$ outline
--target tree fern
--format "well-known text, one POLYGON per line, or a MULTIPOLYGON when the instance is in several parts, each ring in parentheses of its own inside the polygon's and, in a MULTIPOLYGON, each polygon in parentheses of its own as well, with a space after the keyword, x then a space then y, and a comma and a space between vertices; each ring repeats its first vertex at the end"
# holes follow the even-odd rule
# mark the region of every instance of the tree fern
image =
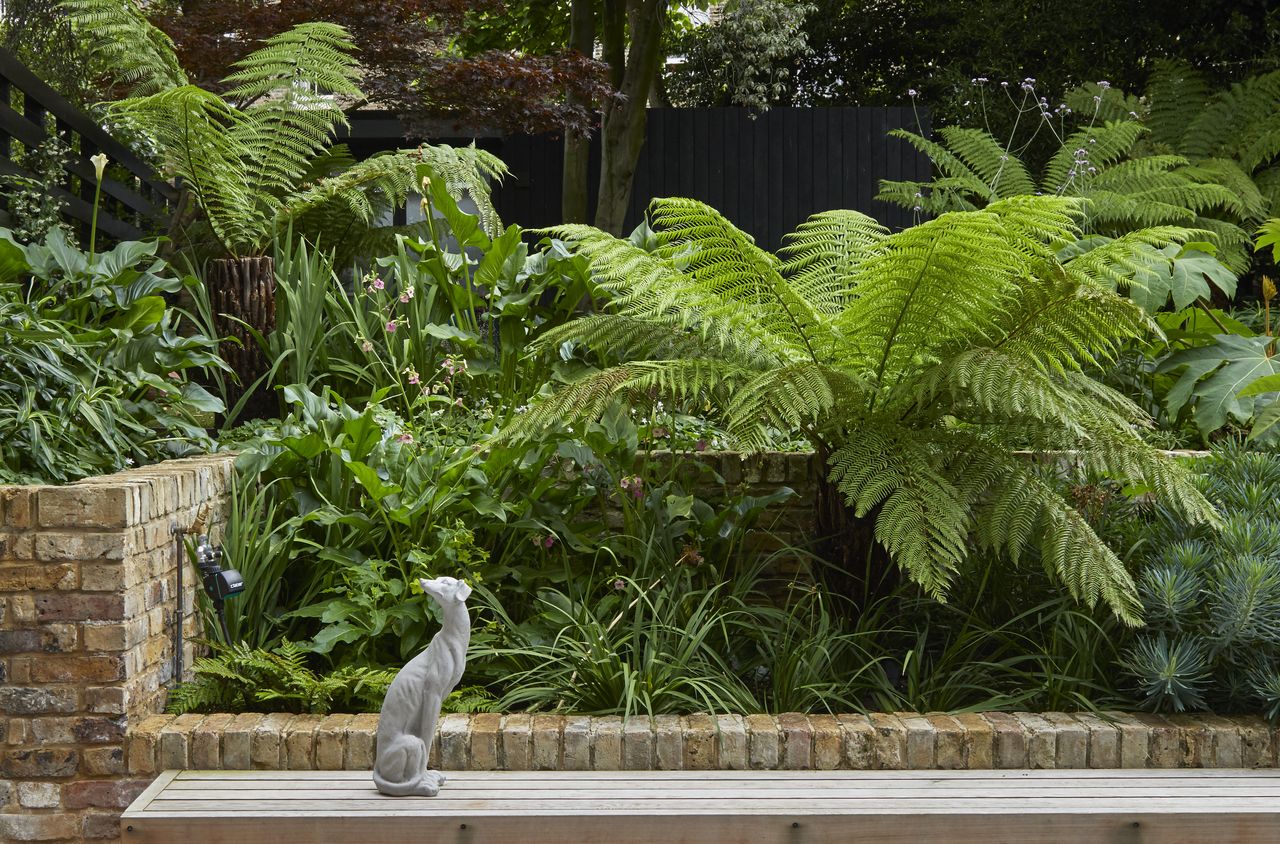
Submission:
MULTIPOLYGON (((1038 176, 985 130, 948 126, 938 130, 939 141, 933 141, 903 129, 890 132, 929 156, 939 174, 930 182, 881 181, 879 199, 932 214, 981 208, 998 199, 1033 193, 1089 198, 1081 224, 1086 232, 1115 236, 1148 227, 1170 224, 1202 229, 1216 241, 1222 260, 1239 273, 1248 265, 1245 227, 1256 210, 1258 191, 1239 193, 1240 174, 1219 163, 1194 162, 1181 153, 1154 154, 1145 140, 1150 133, 1148 127, 1122 113, 1102 124, 1083 127, 1069 134, 1038 176)), ((1108 101, 1113 104, 1126 102, 1118 92, 1108 101)))
POLYGON ((378 218, 418 189, 424 173, 439 177, 456 197, 468 193, 478 206, 482 223, 491 235, 502 228, 488 195, 488 181, 506 174, 501 161, 473 147, 459 150, 431 146, 382 155, 356 164, 348 155, 330 153, 336 127, 348 125, 342 105, 360 98, 352 44, 344 28, 328 23, 309 21, 265 40, 261 47, 239 61, 225 81, 225 97, 190 85, 177 62, 172 43, 148 21, 132 0, 67 0, 65 5, 76 25, 119 79, 132 85, 132 97, 109 104, 112 118, 131 124, 154 143, 167 171, 191 191, 222 254, 238 258, 264 254, 277 234, 290 229, 345 251, 378 238, 378 218))
POLYGON ((1145 484, 1194 523, 1217 518, 1181 467, 1145 445, 1137 431, 1151 420, 1123 396, 1083 375, 1082 368, 1110 362, 1123 342, 1147 335, 1153 327, 1142 309, 1111 291, 1116 267, 1142 261, 1142 250, 1185 239, 1190 233, 1174 227, 1130 234, 1089 253, 1059 257, 1079 233, 1083 201, 1055 196, 992 201, 985 210, 953 213, 891 235, 868 218, 847 211, 816 215, 789 238, 779 257, 760 249, 713 209, 688 199, 654 200, 651 250, 585 226, 561 226, 552 232, 587 259, 598 282, 614 294, 610 308, 548 332, 541 343, 550 350, 570 341, 597 350, 609 364, 535 403, 502 436, 522 437, 604 411, 621 396, 640 403, 663 401, 712 413, 745 449, 763 448, 765 427, 799 430, 829 462, 831 484, 907 574, 937 598, 966 567, 972 541, 1020 558, 1032 549, 1071 594, 1088 603, 1101 601, 1130 623, 1141 614, 1134 585, 1121 562, 1080 516, 1016 449, 1078 452, 1078 467, 1145 484))

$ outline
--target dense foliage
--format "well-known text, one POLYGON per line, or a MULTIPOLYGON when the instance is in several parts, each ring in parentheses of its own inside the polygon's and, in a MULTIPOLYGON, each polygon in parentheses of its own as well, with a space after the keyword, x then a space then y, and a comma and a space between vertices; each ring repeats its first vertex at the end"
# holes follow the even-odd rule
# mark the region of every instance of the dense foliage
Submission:
POLYGON ((42 243, 21 244, 6 230, 0 230, 0 426, 0 483, 54 483, 74 480, 211 447, 205 428, 211 414, 223 410, 222 403, 198 384, 204 375, 223 366, 213 341, 166 301, 165 296, 196 288, 195 278, 175 276, 156 255, 156 243, 126 242, 99 254, 87 253, 67 243, 60 229, 54 229, 42 243))
POLYGON ((549 332, 547 345, 575 342, 602 351, 613 365, 576 381, 539 404, 511 429, 523 435, 554 429, 566 418, 594 418, 617 396, 644 407, 656 397, 707 407, 743 449, 760 449, 767 426, 801 430, 830 466, 832 483, 858 518, 872 520, 875 539, 912 578, 938 599, 967 566, 971 534, 983 546, 1016 559, 1034 546, 1071 594, 1091 604, 1100 599, 1127 622, 1140 618, 1133 584, 1120 561, 1058 493, 1038 479, 1014 449, 1071 450, 1088 470, 1148 485, 1193 523, 1214 521, 1211 509, 1180 469, 1144 442, 1135 430, 1148 422, 1140 409, 1080 371, 1110 358, 1124 341, 1142 338, 1148 329, 1142 310, 1107 291, 1106 278, 1143 248, 1186 236, 1176 229, 1146 230, 1061 261, 1057 249, 1079 236, 1080 204, 1070 199, 1025 197, 992 203, 982 212, 953 213, 893 235, 854 211, 816 215, 792 237, 782 260, 761 250, 710 207, 689 200, 656 200, 651 208, 658 244, 652 252, 585 226, 555 229, 587 258, 603 286, 615 296, 612 309, 549 332))

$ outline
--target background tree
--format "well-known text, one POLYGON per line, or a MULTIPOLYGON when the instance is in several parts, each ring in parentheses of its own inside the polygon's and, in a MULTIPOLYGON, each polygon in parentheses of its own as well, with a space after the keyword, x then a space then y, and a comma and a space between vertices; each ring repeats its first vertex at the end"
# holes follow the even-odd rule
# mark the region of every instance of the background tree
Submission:
POLYGON ((804 24, 807 16, 817 9, 812 4, 787 0, 739 0, 736 6, 723 8, 707 25, 688 28, 669 39, 668 53, 683 60, 670 64, 662 76, 662 86, 666 101, 675 106, 738 106, 764 110, 774 103, 790 100, 792 63, 810 53, 804 24))
POLYGON ((183 66, 196 84, 214 87, 232 65, 265 39, 306 21, 339 23, 351 33, 361 74, 361 86, 369 102, 398 112, 410 133, 424 137, 433 118, 450 117, 473 128, 534 132, 589 129, 595 120, 590 103, 606 93, 600 67, 587 56, 565 49, 562 43, 550 55, 468 41, 468 29, 479 15, 504 15, 502 0, 284 0, 275 3, 264 0, 185 0, 152 20, 173 39, 183 66))
POLYGON ((1068 4, 1051 4, 1029 0, 813 0, 818 11, 806 18, 805 33, 813 52, 794 60, 793 104, 826 105, 890 105, 908 102, 908 89, 915 89, 932 110, 936 122, 973 124, 977 106, 968 82, 977 76, 1016 82, 1033 75, 1040 91, 1051 92, 1102 79, 1126 90, 1143 90, 1157 58, 1180 58, 1211 74, 1215 83, 1280 68, 1280 7, 1266 0, 1210 0, 1206 2, 1171 4, 1156 0, 1082 0, 1068 4))

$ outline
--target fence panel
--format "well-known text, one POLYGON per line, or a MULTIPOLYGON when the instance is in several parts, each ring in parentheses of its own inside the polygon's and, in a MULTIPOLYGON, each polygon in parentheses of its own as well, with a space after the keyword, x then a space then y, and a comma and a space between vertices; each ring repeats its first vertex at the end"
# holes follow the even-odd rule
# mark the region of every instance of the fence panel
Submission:
MULTIPOLYGON (((0 49, 0 174, 24 179, 33 176, 23 166, 24 158, 55 135, 69 149, 61 183, 51 189, 53 197, 64 204, 62 215, 81 239, 86 241, 92 216, 96 176, 90 157, 101 152, 109 158, 109 168, 103 182, 98 218, 99 237, 108 240, 137 239, 164 226, 178 196, 173 186, 158 177, 149 166, 31 72, 12 53, 0 49)), ((8 190, 0 192, 0 199, 7 205, 8 190)))
MULTIPOLYGON (((911 212, 873 200, 880 179, 929 179, 930 162, 905 143, 886 135, 891 128, 917 128, 915 112, 909 108, 805 108, 777 107, 756 116, 737 108, 650 109, 645 143, 637 169, 627 222, 628 228, 638 224, 650 199, 656 196, 688 196, 712 204, 766 248, 777 249, 784 235, 813 213, 836 208, 859 210, 896 229, 911 224, 911 212)), ((562 140, 546 136, 512 136, 487 144, 512 168, 512 177, 495 191, 495 202, 505 221, 536 228, 560 223, 562 140)), ((599 164, 597 152, 592 158, 592 206, 599 164)), ((928 112, 920 114, 924 130, 928 130, 928 112)))

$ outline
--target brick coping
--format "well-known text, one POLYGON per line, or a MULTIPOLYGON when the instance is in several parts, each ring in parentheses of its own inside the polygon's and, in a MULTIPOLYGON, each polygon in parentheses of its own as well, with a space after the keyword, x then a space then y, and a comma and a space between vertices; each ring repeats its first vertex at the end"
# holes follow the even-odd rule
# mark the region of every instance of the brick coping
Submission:
MULTIPOLYGON (((1258 717, 1202 715, 1161 716, 1142 713, 998 713, 925 714, 900 712, 844 715, 704 715, 636 717, 492 713, 442 716, 430 764, 449 770, 739 770, 1114 768, 1270 768, 1280 764, 1280 730, 1258 717)), ((220 714, 153 715, 130 730, 126 739, 129 774, 142 777, 167 769, 364 770, 372 768, 377 715, 220 714)))

